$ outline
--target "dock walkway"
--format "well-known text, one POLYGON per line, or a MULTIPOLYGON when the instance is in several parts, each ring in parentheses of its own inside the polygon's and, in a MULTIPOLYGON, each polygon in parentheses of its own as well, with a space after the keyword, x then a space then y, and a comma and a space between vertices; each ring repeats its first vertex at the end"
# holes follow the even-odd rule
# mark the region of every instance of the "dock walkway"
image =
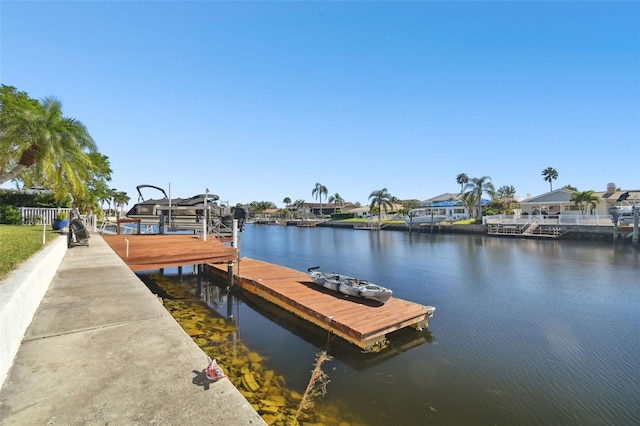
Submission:
MULTIPOLYGON (((314 284, 306 273, 292 269, 249 258, 241 258, 238 270, 234 272, 234 280, 243 290, 256 295, 356 345, 366 351, 376 351, 385 346, 387 340, 386 335, 394 331, 410 326, 420 329, 428 326, 428 320, 433 314, 434 308, 407 301, 394 297, 382 304, 364 299, 339 295, 314 284)), ((211 264, 212 270, 221 276, 227 277, 226 266, 211 264)))
POLYGON ((132 425, 137 424, 180 425, 262 425, 266 424, 227 378, 213 383, 206 381, 202 372, 207 364, 207 357, 140 280, 99 235, 92 234, 89 247, 74 247, 67 251, 28 329, 0 392, 0 425, 94 424, 132 425))
POLYGON ((152 235, 103 235, 104 239, 132 271, 148 270, 179 266, 212 263, 224 263, 237 260, 237 250, 213 238, 205 241, 198 235, 172 234, 156 234, 152 235))

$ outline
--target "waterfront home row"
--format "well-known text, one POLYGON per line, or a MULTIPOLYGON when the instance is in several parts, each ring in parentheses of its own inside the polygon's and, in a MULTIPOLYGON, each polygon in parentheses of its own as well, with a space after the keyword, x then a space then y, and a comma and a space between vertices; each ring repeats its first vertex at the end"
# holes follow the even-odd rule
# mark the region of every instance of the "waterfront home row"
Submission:
MULTIPOLYGON (((587 211, 581 212, 579 207, 571 200, 572 194, 576 192, 568 189, 558 189, 522 200, 517 199, 516 203, 521 207, 515 210, 515 216, 543 216, 547 217, 570 216, 582 216, 587 215, 609 217, 611 207, 629 207, 635 204, 640 206, 640 189, 618 189, 614 183, 609 183, 606 190, 601 192, 594 192, 594 196, 598 201, 593 205, 587 206, 587 211)), ((437 196, 421 201, 419 207, 429 207, 433 208, 434 215, 445 215, 453 221, 467 219, 472 217, 470 210, 464 203, 461 193, 444 193, 437 196)), ((332 203, 307 203, 306 207, 300 213, 308 215, 329 215, 339 210, 343 213, 351 213, 357 218, 369 218, 373 216, 369 210, 369 206, 357 206, 351 203, 346 203, 338 208, 332 203)), ((394 214, 385 215, 383 211, 382 218, 389 218, 403 219, 394 214)), ((487 205, 490 201, 483 198, 482 205, 487 205)), ((297 211, 295 206, 287 206, 290 210, 297 211)), ((393 211, 400 210, 402 206, 398 205, 393 211)))

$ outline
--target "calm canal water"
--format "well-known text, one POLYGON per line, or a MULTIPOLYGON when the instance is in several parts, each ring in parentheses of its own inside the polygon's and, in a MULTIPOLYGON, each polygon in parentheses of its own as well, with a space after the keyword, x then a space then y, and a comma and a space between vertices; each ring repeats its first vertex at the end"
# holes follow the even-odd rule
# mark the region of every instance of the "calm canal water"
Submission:
MULTIPOLYGON (((434 235, 392 231, 375 232, 332 228, 306 228, 248 225, 240 239, 241 256, 258 259, 304 271, 311 266, 367 279, 393 289, 395 297, 437 307, 428 331, 407 330, 390 336, 391 348, 381 354, 367 356, 333 338, 328 346, 334 358, 323 367, 331 379, 324 401, 355 414, 368 425, 540 425, 635 424, 640 418, 640 254, 629 244, 497 238, 473 235, 434 235)), ((302 392, 307 384, 315 356, 326 343, 326 336, 309 332, 299 325, 240 302, 235 313, 241 340, 267 358, 268 366, 286 377, 288 385, 302 392)))

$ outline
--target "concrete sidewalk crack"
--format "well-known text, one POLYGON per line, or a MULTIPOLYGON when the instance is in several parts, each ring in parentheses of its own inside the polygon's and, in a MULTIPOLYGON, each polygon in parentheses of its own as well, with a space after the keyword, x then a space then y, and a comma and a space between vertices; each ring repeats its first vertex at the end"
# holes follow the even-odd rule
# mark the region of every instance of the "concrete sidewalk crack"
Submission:
POLYGON ((98 330, 119 327, 126 325, 143 322, 152 321, 156 320, 165 316, 165 314, 159 314, 157 316, 128 321, 124 321, 103 325, 91 327, 83 328, 76 329, 63 332, 33 336, 29 337, 25 336, 22 341, 27 342, 41 340, 49 338, 57 337, 98 330))

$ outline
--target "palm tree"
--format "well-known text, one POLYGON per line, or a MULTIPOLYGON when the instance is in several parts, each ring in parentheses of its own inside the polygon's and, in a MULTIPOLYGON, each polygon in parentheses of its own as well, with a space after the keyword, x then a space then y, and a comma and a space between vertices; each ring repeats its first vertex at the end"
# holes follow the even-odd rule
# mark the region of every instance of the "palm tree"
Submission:
POLYGON ((288 219, 290 213, 289 208, 291 205, 291 201, 290 197, 285 197, 283 200, 283 204, 284 202, 285 206, 282 210, 285 214, 288 219))
POLYGON ((408 215, 409 211, 413 209, 417 208, 421 205, 420 204, 419 200, 415 199, 411 199, 409 200, 405 200, 399 203, 403 206, 397 211, 400 215, 404 216, 408 215))
POLYGON ((478 202, 475 193, 471 191, 462 194, 461 198, 465 207, 470 213, 470 217, 472 217, 471 213, 478 202))
POLYGON ((341 207, 344 203, 344 199, 338 194, 340 193, 336 193, 328 198, 328 202, 333 203, 334 203, 334 213, 336 213, 336 205, 340 205, 341 207))
POLYGON ((558 172, 552 167, 548 167, 542 171, 543 180, 549 182, 550 186, 550 191, 552 191, 552 181, 557 179, 558 175, 558 172))
POLYGON ((597 204, 600 202, 600 198, 595 195, 593 190, 588 190, 590 191, 574 192, 570 198, 579 209, 582 214, 586 214, 587 209, 590 207, 592 210, 596 208, 597 204))
POLYGON ((298 214, 302 219, 303 213, 304 215, 304 210, 307 206, 307 205, 306 201, 302 199, 299 199, 295 201, 293 205, 298 213, 298 214))
POLYGON ((381 220, 381 214, 383 207, 386 211, 393 208, 393 204, 390 201, 392 197, 388 192, 387 187, 382 189, 373 191, 369 196, 369 200, 371 200, 369 211, 372 215, 377 209, 379 220, 381 220))
POLYGON ((116 213, 117 217, 120 217, 122 214, 122 207, 130 201, 130 197, 128 196, 126 192, 118 191, 116 191, 113 197, 113 200, 115 205, 116 213))
POLYGON ((510 185, 506 185, 501 187, 496 191, 496 195, 499 201, 500 206, 502 207, 502 211, 508 214, 512 214, 513 206, 515 202, 515 198, 516 192, 515 187, 510 185))
POLYGON ((466 173, 459 173, 456 178, 456 182, 460 185, 461 185, 461 190, 460 194, 462 194, 464 190, 464 185, 466 185, 469 181, 469 179, 466 173))
POLYGON ((108 190, 109 200, 108 199, 109 217, 111 214, 111 206, 113 202, 113 205, 114 214, 117 218, 117 207, 115 201, 116 196, 118 191, 114 188, 112 188, 108 190))
MULTIPOLYGON (((19 177, 24 172, 28 170, 31 177, 54 191, 55 199, 63 199, 70 194, 83 194, 86 190, 85 181, 95 169, 90 156, 97 148, 86 127, 78 120, 62 116, 62 104, 54 97, 47 97, 38 105, 6 113, 3 108, 0 135, 0 148, 3 153, 8 153, 12 158, 11 168, 4 165, 0 173, 0 184, 19 177)), ((4 85, 3 87, 3 107, 4 103, 4 85)))
POLYGON ((312 191, 312 196, 315 196, 317 200, 319 197, 320 203, 320 215, 322 216, 323 212, 322 211, 322 195, 327 196, 328 192, 328 188, 323 185, 319 183, 316 183, 314 188, 312 191))
POLYGON ((487 176, 484 176, 480 178, 471 178, 469 182, 465 185, 465 189, 469 190, 468 192, 472 193, 475 200, 477 204, 476 213, 476 217, 480 217, 482 212, 482 195, 485 193, 489 194, 493 199, 495 196, 495 190, 494 185, 490 182, 491 178, 487 176))
POLYGON ((92 191, 95 196, 97 201, 100 205, 100 209, 104 215, 104 203, 110 201, 111 197, 110 192, 111 191, 107 186, 105 182, 99 181, 95 186, 92 191))

